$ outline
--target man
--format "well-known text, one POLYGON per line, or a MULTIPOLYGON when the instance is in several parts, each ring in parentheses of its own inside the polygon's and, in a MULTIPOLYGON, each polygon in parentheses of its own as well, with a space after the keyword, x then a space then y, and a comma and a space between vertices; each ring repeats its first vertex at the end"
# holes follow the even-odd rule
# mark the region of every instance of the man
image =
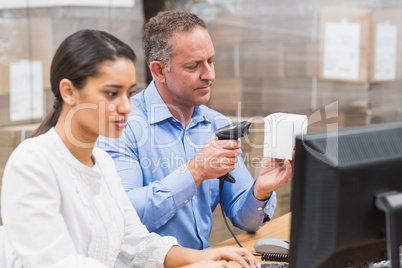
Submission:
POLYGON ((219 128, 227 125, 229 121, 223 115, 204 106, 210 97, 211 86, 215 79, 214 62, 214 48, 205 24, 196 14, 177 11, 165 11, 152 18, 146 25, 144 35, 145 56, 154 79, 146 89, 132 98, 132 112, 128 118, 128 123, 121 138, 115 141, 103 139, 99 142, 100 147, 106 149, 113 158, 127 194, 141 219, 149 230, 164 235, 174 235, 182 246, 200 249, 209 247, 208 239, 212 228, 212 213, 219 202, 219 182, 216 178, 230 172, 237 182, 224 184, 222 201, 225 212, 235 226, 249 232, 254 232, 272 217, 276 202, 275 189, 289 181, 292 175, 292 163, 287 160, 264 159, 255 182, 240 158, 240 141, 219 141, 213 134, 219 128))

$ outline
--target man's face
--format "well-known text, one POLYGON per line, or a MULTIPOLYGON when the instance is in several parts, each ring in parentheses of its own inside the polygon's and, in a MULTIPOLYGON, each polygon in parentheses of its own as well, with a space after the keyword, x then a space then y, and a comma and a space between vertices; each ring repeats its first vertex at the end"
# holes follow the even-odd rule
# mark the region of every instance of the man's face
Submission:
POLYGON ((215 53, 212 42, 207 30, 198 27, 188 33, 183 33, 172 38, 174 52, 174 56, 170 62, 170 71, 166 73, 166 82, 167 96, 163 96, 165 101, 171 105, 175 105, 179 108, 192 108, 206 103, 210 97, 211 86, 215 79, 214 60, 215 53))

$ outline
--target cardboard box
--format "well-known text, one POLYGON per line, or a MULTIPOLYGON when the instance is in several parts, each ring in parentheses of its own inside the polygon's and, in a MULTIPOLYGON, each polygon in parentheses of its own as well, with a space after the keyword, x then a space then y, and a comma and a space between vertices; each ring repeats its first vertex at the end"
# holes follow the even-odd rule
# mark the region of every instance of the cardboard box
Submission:
POLYGON ((258 170, 259 164, 263 156, 264 134, 264 117, 242 117, 241 121, 245 120, 251 123, 249 130, 249 134, 241 139, 241 143, 242 157, 245 164, 251 175, 256 179, 258 174, 258 170))
POLYGON ((302 114, 306 114, 310 113, 312 106, 312 97, 314 82, 312 78, 288 78, 284 79, 264 79, 263 83, 261 99, 261 110, 260 114, 265 115, 277 112, 295 113, 302 114))
POLYGON ((313 77, 317 77, 318 73, 319 53, 318 54, 319 49, 318 45, 313 44, 309 43, 303 43, 299 44, 286 44, 285 47, 284 65, 285 71, 285 77, 300 78, 313 77))
POLYGON ((338 107, 339 113, 343 112, 346 113, 347 117, 345 121, 345 125, 350 126, 357 126, 369 124, 372 122, 372 117, 375 112, 376 117, 381 117, 382 113, 390 114, 391 110, 395 112, 393 116, 396 120, 400 105, 400 88, 399 81, 378 83, 374 84, 361 84, 338 82, 327 82, 319 81, 317 84, 317 109, 323 109, 328 105, 335 103, 338 107))
POLYGON ((291 189, 291 182, 290 182, 281 186, 275 190, 277 195, 277 206, 276 206, 273 219, 274 219, 283 215, 289 212, 290 212, 291 189))
POLYGON ((215 60, 214 58, 215 66, 215 73, 217 78, 233 78, 239 76, 239 66, 240 62, 238 60, 235 64, 235 55, 239 53, 239 45, 215 45, 215 60))
MULTIPOLYGON (((9 94, 2 94, 4 95, 0 95, 0 127, 1 127, 16 125, 35 123, 39 123, 43 120, 40 118, 35 118, 25 120, 15 121, 11 121, 10 118, 10 104, 9 100, 10 98, 9 94)), ((54 97, 53 93, 49 90, 45 90, 44 93, 44 108, 43 106, 44 111, 44 115, 46 115, 52 108, 54 101, 54 97)))
POLYGON ((370 86, 369 99, 370 97, 370 103, 369 107, 372 109, 382 109, 384 108, 389 109, 398 110, 400 106, 400 81, 395 81, 393 82, 387 82, 372 84, 370 86))
MULTIPOLYGON (((44 90, 50 90, 50 67, 53 55, 56 49, 67 36, 81 29, 94 29, 106 31, 114 35, 131 46, 132 46, 137 56, 136 66, 137 74, 137 84, 141 90, 145 85, 145 64, 142 45, 142 35, 144 18, 141 4, 132 8, 108 8, 106 13, 104 7, 81 7, 33 8, 29 9, 30 17, 27 18, 27 9, 17 9, 7 10, 7 16, 0 19, 0 82, 0 101, 3 105, 1 107, 0 122, 0 126, 8 125, 21 124, 28 122, 36 122, 41 120, 24 120, 13 122, 10 121, 9 101, 10 83, 9 72, 10 64, 24 60, 41 61, 43 68, 43 84, 44 90)), ((50 97, 53 104, 53 97, 51 93, 45 97, 50 97)))
MULTIPOLYGON (((10 127, 0 127, 0 148, 2 148, 0 151, 0 191, 1 193, 1 188, 4 170, 9 157, 17 146, 25 139, 29 137, 38 125, 33 124, 31 125, 25 125, 10 127)), ((1 218, 0 220, 0 226, 2 223, 1 218)), ((1 207, 1 202, 0 205, 1 207)))
POLYGON ((356 105, 349 105, 351 106, 344 108, 344 112, 346 116, 345 121, 345 127, 352 127, 369 125, 371 123, 372 115, 371 110, 357 103, 354 104, 356 105))
POLYGON ((371 120, 370 124, 382 124, 396 122, 400 121, 400 109, 388 109, 384 108, 382 109, 373 109, 372 112, 371 116, 371 120))
POLYGON ((347 117, 348 117, 344 111, 339 111, 335 114, 330 114, 330 115, 324 110, 326 109, 320 109, 309 115, 309 118, 308 133, 324 132, 331 131, 335 131, 339 129, 345 128, 346 124, 347 117))
MULTIPOLYGON (((0 45, 0 64, 5 65, 23 60, 41 61, 43 66, 43 84, 45 89, 50 89, 50 66, 54 51, 53 44, 53 31, 51 18, 47 17, 40 18, 32 18, 28 21, 26 18, 18 19, 4 19, 0 20, 0 33, 4 34, 0 38, 2 41, 0 45)), ((1 92, 8 93, 10 90, 2 86, 1 92)), ((9 84, 9 78, 2 76, 5 80, 4 84, 9 84)), ((2 68, 6 68, 4 65, 2 68)))
POLYGON ((237 109, 239 104, 242 100, 243 88, 242 79, 238 78, 220 78, 216 79, 212 87, 210 100, 207 105, 211 108, 225 114, 236 114, 237 109))
POLYGON ((258 115, 261 111, 261 97, 262 79, 232 78, 216 78, 211 91, 211 97, 207 105, 211 108, 226 115, 249 116, 253 116, 258 115))
POLYGON ((233 45, 242 43, 242 38, 243 24, 244 22, 242 17, 238 15, 234 14, 227 13, 225 14, 219 14, 208 23, 208 27, 209 33, 214 44, 215 45, 233 45))
POLYGON ((264 43, 258 42, 260 43, 244 43, 240 45, 239 60, 240 76, 246 78, 284 78, 284 49, 283 45, 279 44, 272 44, 264 42, 264 43))
POLYGON ((319 23, 320 27, 320 52, 319 79, 330 81, 341 81, 361 83, 367 83, 369 79, 369 70, 371 45, 371 10, 367 9, 351 8, 322 8, 320 15, 320 19, 319 23))
POLYGON ((1 80, 0 87, 0 95, 3 94, 8 94, 10 89, 9 72, 9 65, 7 64, 0 64, 0 82, 1 80))
POLYGON ((392 81, 402 78, 402 9, 384 9, 382 10, 376 10, 372 11, 372 44, 370 54, 371 63, 370 66, 370 82, 375 83, 375 82, 392 81))
POLYGON ((400 94, 401 96, 400 88, 400 84, 399 80, 394 82, 387 82, 372 84, 370 91, 370 100, 371 124, 388 123, 400 121, 400 94))
POLYGON ((354 6, 366 6, 368 5, 367 1, 363 0, 353 0, 353 2, 352 2, 349 0, 309 0, 308 3, 309 6, 317 8, 324 8, 343 7, 348 7, 352 4, 354 6))
POLYGON ((350 106, 357 105, 367 108, 369 107, 370 95, 369 97, 370 87, 368 83, 364 84, 350 83, 341 82, 317 81, 316 94, 316 100, 317 108, 323 108, 328 105, 332 103, 337 102, 339 110, 343 110, 350 106))
POLYGON ((261 100, 263 84, 263 79, 253 78, 243 78, 243 90, 241 106, 241 116, 247 116, 252 117, 257 115, 261 115, 261 100))
POLYGON ((315 33, 317 14, 317 10, 308 8, 300 9, 296 12, 294 8, 289 8, 289 2, 277 1, 273 3, 266 1, 259 1, 257 9, 255 3, 249 14, 242 12, 242 14, 248 14, 244 19, 242 37, 243 42, 256 42, 276 44, 289 44, 312 43, 316 43, 316 31, 315 33))
POLYGON ((215 46, 215 71, 217 77, 230 77, 253 78, 269 78, 267 77, 277 78, 284 77, 284 49, 282 45, 274 45, 266 43, 247 43, 245 42, 238 45, 215 46))

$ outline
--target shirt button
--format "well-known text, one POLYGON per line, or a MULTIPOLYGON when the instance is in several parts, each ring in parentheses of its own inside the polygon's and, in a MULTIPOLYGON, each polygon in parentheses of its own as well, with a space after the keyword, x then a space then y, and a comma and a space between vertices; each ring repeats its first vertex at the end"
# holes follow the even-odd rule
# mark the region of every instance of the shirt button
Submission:
POLYGON ((264 208, 261 207, 259 207, 258 210, 260 211, 264 208))
POLYGON ((178 121, 176 119, 172 119, 172 123, 173 121, 174 123, 178 121))
POLYGON ((184 203, 186 204, 188 201, 189 200, 185 200, 184 203))
POLYGON ((269 205, 268 205, 264 208, 267 209, 269 208, 269 205))
POLYGON ((192 199, 195 200, 195 196, 193 196, 192 199))

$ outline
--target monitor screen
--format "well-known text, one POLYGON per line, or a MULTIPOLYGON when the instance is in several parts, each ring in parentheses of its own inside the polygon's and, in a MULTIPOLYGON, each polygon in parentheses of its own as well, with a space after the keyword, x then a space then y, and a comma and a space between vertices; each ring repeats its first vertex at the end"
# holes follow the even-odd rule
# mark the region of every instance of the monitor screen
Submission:
POLYGON ((291 209, 292 215, 291 226, 290 267, 326 267, 360 267, 366 263, 391 257, 391 238, 394 242, 393 251, 397 250, 398 254, 392 254, 399 260, 399 252, 402 241, 401 235, 402 217, 402 124, 385 124, 346 129, 335 132, 310 134, 296 138, 296 151, 294 176, 292 180, 291 209), (386 212, 379 208, 379 195, 392 196, 391 208, 386 212))

